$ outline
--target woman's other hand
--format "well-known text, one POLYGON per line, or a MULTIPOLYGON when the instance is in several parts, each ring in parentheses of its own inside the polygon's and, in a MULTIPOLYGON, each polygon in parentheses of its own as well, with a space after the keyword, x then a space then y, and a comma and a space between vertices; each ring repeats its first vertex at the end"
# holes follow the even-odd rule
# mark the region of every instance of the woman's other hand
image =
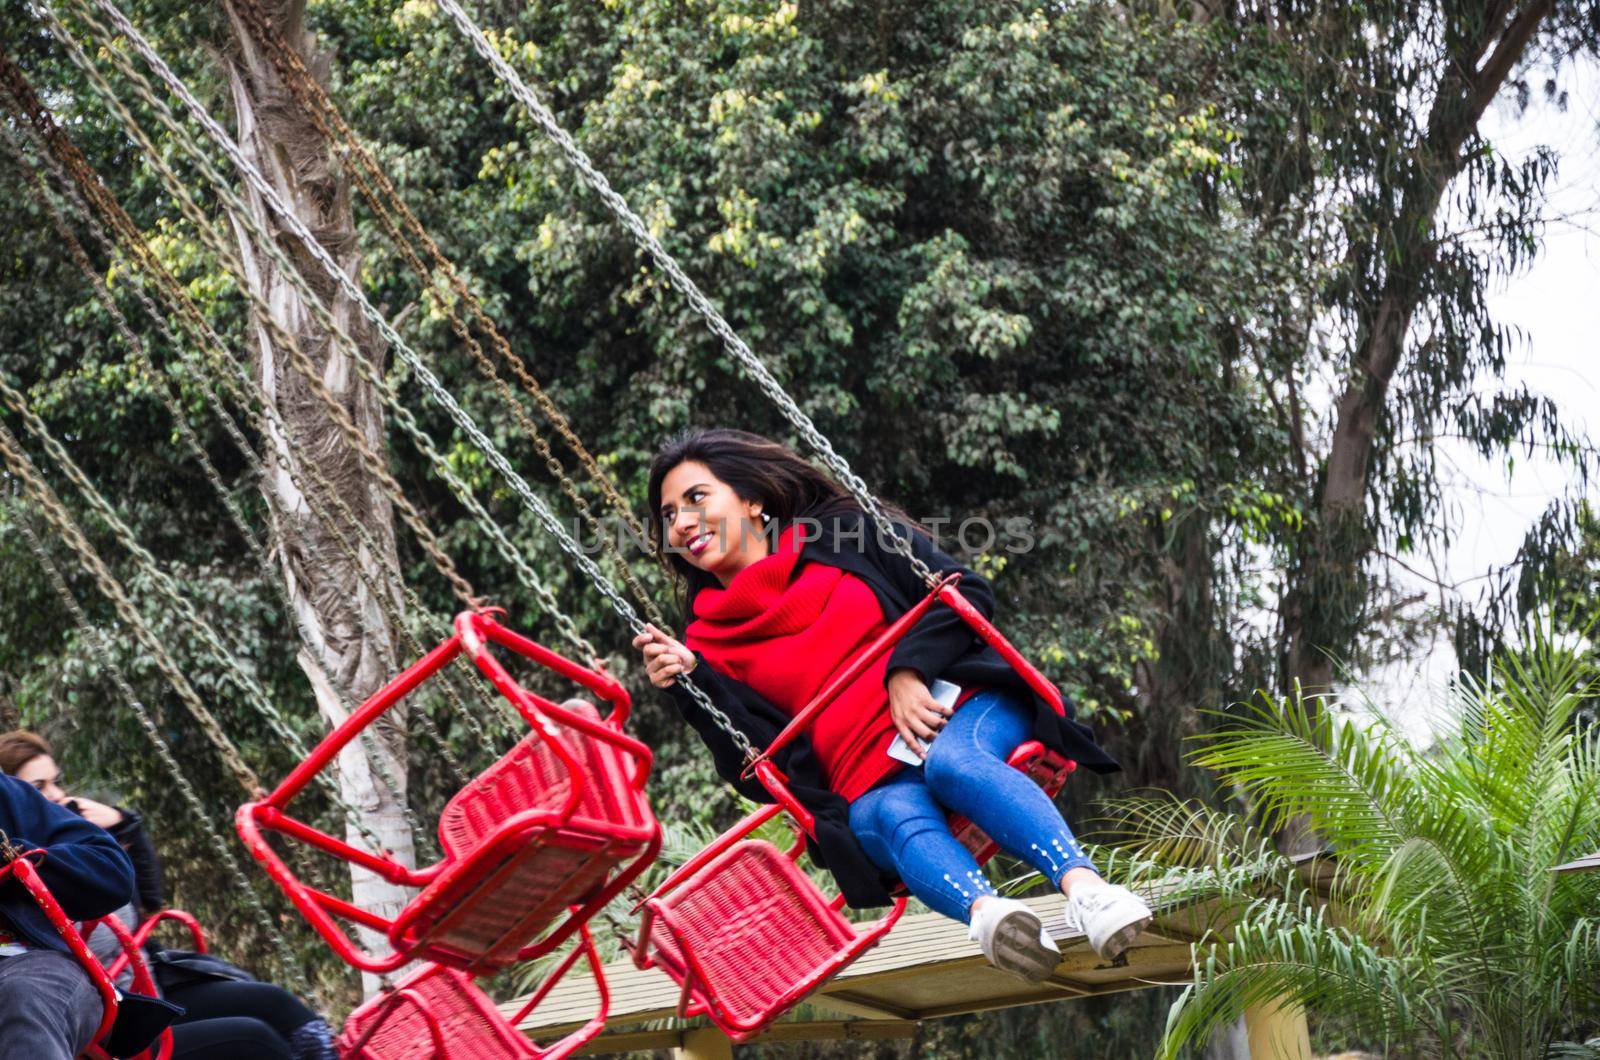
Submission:
POLYGON ((657 687, 666 688, 673 684, 678 675, 691 673, 697 664, 697 658, 691 650, 650 623, 643 633, 638 634, 632 641, 633 646, 641 651, 649 680, 657 687))
POLYGON ((124 818, 122 812, 114 807, 84 797, 74 797, 69 800, 70 807, 87 821, 103 829, 110 829, 120 824, 124 818))
POLYGON ((927 755, 926 741, 931 741, 948 721, 951 711, 936 701, 919 674, 915 670, 901 669, 891 674, 887 684, 891 717, 900 735, 918 756, 925 759, 927 755))

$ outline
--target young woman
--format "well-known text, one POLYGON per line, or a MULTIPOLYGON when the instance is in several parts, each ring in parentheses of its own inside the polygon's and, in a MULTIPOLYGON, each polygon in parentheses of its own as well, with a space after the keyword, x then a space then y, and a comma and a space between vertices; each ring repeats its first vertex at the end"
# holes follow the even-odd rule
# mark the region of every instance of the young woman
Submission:
MULTIPOLYGON (((186 1010, 173 1024, 173 1060, 224 1057, 228 1060, 332 1060, 336 1056, 330 1026, 296 997, 277 985, 259 982, 243 970, 208 954, 151 948, 152 971, 164 998, 186 1010)), ((0 771, 31 785, 46 799, 110 833, 131 859, 136 886, 124 894, 125 907, 116 911, 130 928, 135 927, 133 906, 136 902, 141 917, 163 908, 161 864, 136 812, 67 793, 61 785, 61 773, 49 743, 35 733, 20 730, 0 735, 0 771)), ((119 951, 108 931, 97 931, 89 941, 97 956, 107 964, 119 951)))
MULTIPOLYGON (((1005 761, 1018 744, 1034 738, 1090 769, 1106 773, 1121 768, 1094 741, 1090 729, 1047 708, 1004 661, 947 608, 935 605, 889 653, 844 692, 776 762, 818 823, 812 854, 831 870, 852 907, 886 904, 897 880, 928 906, 969 926, 969 932, 995 966, 1034 980, 1051 974, 1061 955, 1026 904, 998 896, 970 854, 947 830, 947 812, 963 813, 1011 853, 1037 868, 1068 897, 1067 930, 1083 930, 1096 952, 1114 961, 1148 922, 1151 911, 1137 896, 1100 878, 1049 797, 1005 761), (920 762, 908 767, 888 754, 898 734, 920 762), (959 686, 954 700, 929 691, 936 680, 959 686)), ((783 445, 740 430, 695 430, 665 446, 652 463, 648 486, 656 544, 683 579, 686 628, 682 642, 653 626, 635 639, 653 685, 670 690, 681 711, 709 745, 721 775, 750 797, 765 798, 758 784, 738 779, 742 764, 736 745, 674 680, 686 673, 757 747, 764 746, 848 658, 919 601, 928 591, 907 561, 879 540, 873 525, 843 488, 783 445)), ((992 616, 995 601, 986 581, 962 567, 895 511, 916 555, 937 572, 963 571, 960 589, 979 611, 992 616)))

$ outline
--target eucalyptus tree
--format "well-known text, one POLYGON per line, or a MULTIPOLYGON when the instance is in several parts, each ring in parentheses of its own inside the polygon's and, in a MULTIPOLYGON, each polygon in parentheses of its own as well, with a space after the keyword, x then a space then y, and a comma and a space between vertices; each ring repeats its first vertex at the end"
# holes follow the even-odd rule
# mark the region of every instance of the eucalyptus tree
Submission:
MULTIPOLYGON (((1435 438, 1456 434, 1487 455, 1541 439, 1572 464, 1584 463, 1550 398, 1519 387, 1500 387, 1512 338, 1488 311, 1487 294, 1537 253, 1546 187, 1560 159, 1547 147, 1522 160, 1507 159, 1481 134, 1482 115, 1497 100, 1524 106, 1536 89, 1559 100, 1565 62, 1594 57, 1600 36, 1600 8, 1579 2, 1459 3, 1447 0, 1349 5, 1268 2, 1206 4, 1206 15, 1229 27, 1241 54, 1261 61, 1261 105, 1238 117, 1244 135, 1239 206, 1259 224, 1288 227, 1305 241, 1306 281, 1293 299, 1240 323, 1259 378, 1290 446, 1283 477, 1304 518, 1304 527, 1279 538, 1286 572, 1280 594, 1281 687, 1330 688, 1337 662, 1351 658, 1374 615, 1379 555, 1407 552, 1449 539, 1435 438), (1330 391, 1329 410, 1318 413, 1320 389, 1330 391)), ((1564 520, 1542 522, 1528 545, 1547 552, 1564 520)))

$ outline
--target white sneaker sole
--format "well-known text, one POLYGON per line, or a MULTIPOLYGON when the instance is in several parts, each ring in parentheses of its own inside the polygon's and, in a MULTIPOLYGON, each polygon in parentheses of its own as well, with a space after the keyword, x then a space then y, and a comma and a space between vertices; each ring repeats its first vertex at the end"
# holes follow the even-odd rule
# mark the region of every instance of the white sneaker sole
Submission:
POLYGON ((1088 924, 1082 927, 1096 953, 1109 962, 1117 962, 1152 920, 1152 912, 1145 903, 1133 897, 1126 897, 1101 911, 1096 918, 1091 931, 1088 924))
POLYGON ((1026 910, 1015 910, 1004 917, 996 924, 993 935, 991 963, 997 968, 1031 982, 1039 982, 1053 974, 1061 959, 1059 952, 1043 944, 1041 940, 1042 924, 1036 915, 1026 910))
POLYGON ((1096 950, 1104 960, 1115 963, 1122 959, 1128 949, 1150 923, 1152 919, 1148 916, 1144 916, 1113 931, 1096 950))

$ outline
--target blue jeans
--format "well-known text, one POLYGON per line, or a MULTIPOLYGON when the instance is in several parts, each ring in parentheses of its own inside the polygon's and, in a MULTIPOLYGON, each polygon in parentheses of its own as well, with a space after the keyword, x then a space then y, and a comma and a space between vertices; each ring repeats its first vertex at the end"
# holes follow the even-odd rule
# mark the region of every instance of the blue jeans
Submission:
POLYGON ((934 741, 922 767, 908 767, 885 779, 850 805, 849 825, 872 860, 882 868, 896 873, 914 896, 936 911, 965 923, 976 898, 997 893, 969 851, 949 833, 947 813, 965 814, 1007 852, 1036 868, 1056 885, 1071 868, 1093 867, 1050 798, 1032 780, 1006 763, 1011 752, 1031 737, 1034 708, 1003 692, 982 692, 960 706, 934 741))

